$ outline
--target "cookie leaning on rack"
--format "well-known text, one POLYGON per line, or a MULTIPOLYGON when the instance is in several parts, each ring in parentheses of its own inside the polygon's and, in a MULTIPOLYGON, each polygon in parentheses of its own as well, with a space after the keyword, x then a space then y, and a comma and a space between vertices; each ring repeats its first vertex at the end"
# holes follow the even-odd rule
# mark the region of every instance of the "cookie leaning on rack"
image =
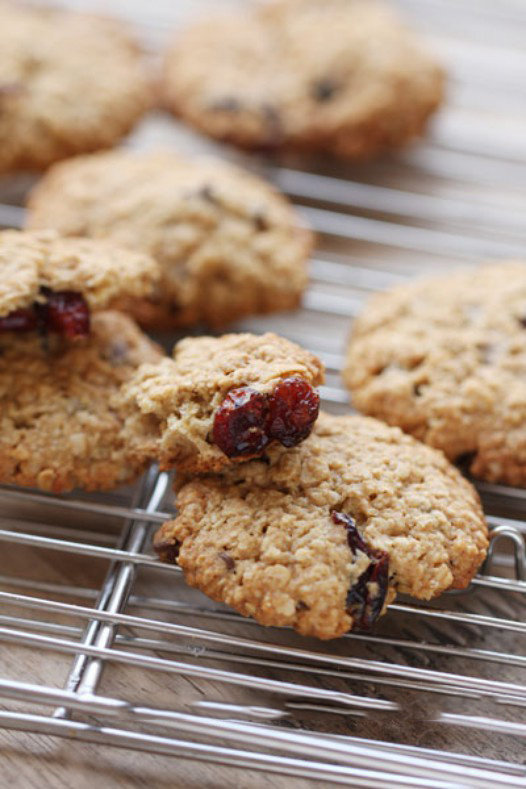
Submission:
POLYGON ((352 628, 369 628, 399 592, 427 600, 450 588, 465 589, 485 556, 488 542, 485 522, 476 491, 441 454, 377 420, 355 416, 338 417, 321 414, 309 438, 295 448, 270 447, 263 458, 226 469, 223 473, 189 481, 180 480, 177 498, 178 516, 161 527, 154 540, 155 547, 162 561, 179 563, 189 584, 265 625, 291 626, 303 634, 325 639, 338 637, 352 628))
POLYGON ((59 492, 78 486, 88 489, 110 488, 135 478, 145 466, 130 454, 122 432, 123 420, 112 400, 121 386, 142 362, 160 360, 162 353, 124 314, 101 309, 125 294, 141 295, 150 291, 158 276, 157 264, 146 255, 118 249, 113 244, 82 239, 61 239, 53 233, 27 233, 7 231, 0 233, 0 439, 0 482, 35 486, 59 492))

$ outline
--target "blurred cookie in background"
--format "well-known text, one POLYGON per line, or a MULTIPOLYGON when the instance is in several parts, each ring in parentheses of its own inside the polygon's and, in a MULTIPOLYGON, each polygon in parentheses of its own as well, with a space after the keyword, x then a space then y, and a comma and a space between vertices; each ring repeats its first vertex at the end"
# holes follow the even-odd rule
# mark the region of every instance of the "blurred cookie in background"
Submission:
POLYGON ((526 267, 522 261, 503 262, 408 283, 373 297, 353 326, 344 372, 344 380, 352 395, 354 406, 362 412, 398 426, 425 442, 444 451, 448 458, 463 462, 475 477, 522 487, 526 486, 526 267))
POLYGON ((419 42, 390 9, 372 0, 277 0, 236 13, 202 20, 178 36, 165 56, 163 82, 164 106, 207 135, 248 149, 321 151, 352 159, 366 158, 400 146, 423 133, 427 120, 443 99, 444 75, 440 66, 421 48, 419 42))
POLYGON ((304 228, 290 203, 269 184, 247 172, 214 158, 187 158, 168 151, 137 153, 122 150, 71 159, 52 168, 35 189, 29 199, 28 225, 32 228, 53 228, 62 234, 112 240, 120 245, 151 253, 161 266, 161 282, 154 297, 128 300, 120 304, 144 326, 163 329, 198 324, 221 327, 247 315, 293 309, 298 306, 307 281, 306 262, 313 242, 311 232, 304 228))
POLYGON ((129 35, 124 23, 63 10, 22 5, 0 0, 0 173, 21 170, 40 170, 57 160, 79 153, 110 147, 129 131, 150 103, 150 87, 138 47, 129 35))

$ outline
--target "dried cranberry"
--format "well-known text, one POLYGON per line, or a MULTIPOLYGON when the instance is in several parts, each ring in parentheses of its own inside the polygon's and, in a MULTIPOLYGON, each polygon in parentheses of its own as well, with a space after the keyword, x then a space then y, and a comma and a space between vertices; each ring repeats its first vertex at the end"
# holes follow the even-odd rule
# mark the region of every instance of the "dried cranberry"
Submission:
POLYGON ((279 440, 285 447, 296 446, 309 435, 318 416, 320 399, 318 394, 307 381, 299 377, 289 377, 278 384, 269 398, 269 420, 267 430, 270 438, 279 440))
POLYGON ((280 382, 271 394, 263 394, 249 387, 241 387, 230 392, 216 412, 212 435, 214 443, 230 457, 260 453, 271 440, 277 440, 287 447, 296 446, 309 435, 319 412, 319 396, 308 382, 299 377, 290 377, 280 382))
POLYGON ((241 387, 231 391, 222 402, 215 414, 213 429, 213 441, 227 456, 232 457, 255 454, 261 452, 270 441, 266 431, 266 426, 268 418, 268 403, 265 395, 249 387, 241 387))
POLYGON ((332 515, 333 522, 344 526, 347 531, 347 542, 354 557, 358 551, 366 554, 371 563, 350 588, 347 597, 346 604, 348 612, 352 615, 355 625, 362 629, 369 629, 379 616, 383 608, 388 587, 389 556, 386 552, 373 549, 368 546, 361 536, 352 517, 333 510, 332 515))
POLYGON ((90 329, 90 315, 88 305, 81 294, 71 291, 52 291, 47 289, 43 291, 47 299, 45 306, 46 312, 46 322, 48 330, 57 332, 69 339, 74 339, 88 336, 90 329))
POLYGON ((35 302, 31 307, 14 311, 0 319, 0 332, 26 332, 38 329, 43 333, 50 331, 56 332, 70 339, 74 339, 88 336, 90 328, 90 315, 88 306, 82 295, 71 291, 52 291, 44 287, 41 292, 45 299, 41 302, 35 302))
POLYGON ((0 318, 0 332, 26 332, 31 331, 37 328, 37 317, 35 312, 32 308, 15 310, 7 315, 7 316, 0 318))

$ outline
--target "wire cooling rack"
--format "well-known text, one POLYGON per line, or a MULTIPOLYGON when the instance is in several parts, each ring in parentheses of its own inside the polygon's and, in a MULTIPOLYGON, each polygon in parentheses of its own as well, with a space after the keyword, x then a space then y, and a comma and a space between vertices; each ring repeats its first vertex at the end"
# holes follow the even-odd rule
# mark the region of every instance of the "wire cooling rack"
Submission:
MULTIPOLYGON (((177 568, 160 565, 151 553, 150 534, 172 510, 169 476, 152 469, 135 489, 104 495, 55 496, 3 486, 0 526, 0 727, 217 763, 319 782, 368 787, 523 787, 526 782, 523 743, 526 732, 526 624, 525 491, 479 484, 493 536, 488 561, 467 592, 446 595, 430 605, 398 599, 372 634, 352 633, 335 642, 320 643, 281 629, 265 629, 187 589, 177 568)), ((429 139, 398 156, 361 166, 240 159, 263 172, 292 197, 320 237, 311 270, 312 282, 300 313, 245 320, 243 327, 259 332, 270 327, 318 352, 328 367, 328 381, 322 392, 325 408, 345 412, 349 405, 339 377, 349 323, 369 293, 415 276, 487 259, 524 255, 526 183, 526 10, 522 2, 478 0, 399 0, 398 5, 414 20, 451 70, 449 105, 437 119, 429 139)), ((114 2, 113 9, 139 22, 146 42, 154 48, 194 3, 142 2, 114 2)), ((159 142, 183 148, 210 147, 159 115, 143 124, 128 143, 139 148, 159 142)), ((23 224, 22 182, 5 180, 0 220, 5 226, 23 224)), ((94 3, 68 3, 93 8, 94 3)))

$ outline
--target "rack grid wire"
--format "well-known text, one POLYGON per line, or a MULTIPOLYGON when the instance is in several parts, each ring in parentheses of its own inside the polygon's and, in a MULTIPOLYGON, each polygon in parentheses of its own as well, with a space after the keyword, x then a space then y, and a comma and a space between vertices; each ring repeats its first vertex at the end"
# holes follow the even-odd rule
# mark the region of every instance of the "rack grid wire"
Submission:
MULTIPOLYGON (((482 483, 478 485, 492 531, 491 555, 467 592, 446 595, 427 606, 400 598, 371 634, 353 632, 335 642, 320 643, 281 629, 264 629, 186 588, 178 568, 159 564, 150 551, 151 532, 174 510, 169 476, 152 468, 137 487, 110 494, 57 496, 9 487, 1 487, 0 638, 0 727, 141 750, 320 782, 368 787, 525 787, 523 740, 526 735, 526 617, 525 491, 482 483), (21 654, 35 656, 33 675, 17 671, 21 654)), ((517 0, 398 0, 397 4, 429 40, 450 71, 448 104, 433 124, 430 136, 408 151, 365 165, 339 165, 325 161, 269 161, 218 150, 265 174, 292 198, 320 238, 311 268, 311 284, 300 313, 247 320, 241 328, 257 331, 272 329, 309 347, 323 358, 329 374, 322 392, 325 408, 342 413, 350 407, 339 377, 350 322, 370 293, 424 273, 524 254, 526 182, 526 8, 517 0)), ((146 46, 156 50, 188 13, 212 4, 120 1, 111 8, 140 26, 146 46)), ((160 115, 147 119, 126 144, 139 148, 161 143, 187 150, 218 149, 160 115)), ((25 180, 2 179, 0 221, 3 226, 22 226, 25 180)), ((78 1, 66 5, 93 9, 97 4, 78 1)))

